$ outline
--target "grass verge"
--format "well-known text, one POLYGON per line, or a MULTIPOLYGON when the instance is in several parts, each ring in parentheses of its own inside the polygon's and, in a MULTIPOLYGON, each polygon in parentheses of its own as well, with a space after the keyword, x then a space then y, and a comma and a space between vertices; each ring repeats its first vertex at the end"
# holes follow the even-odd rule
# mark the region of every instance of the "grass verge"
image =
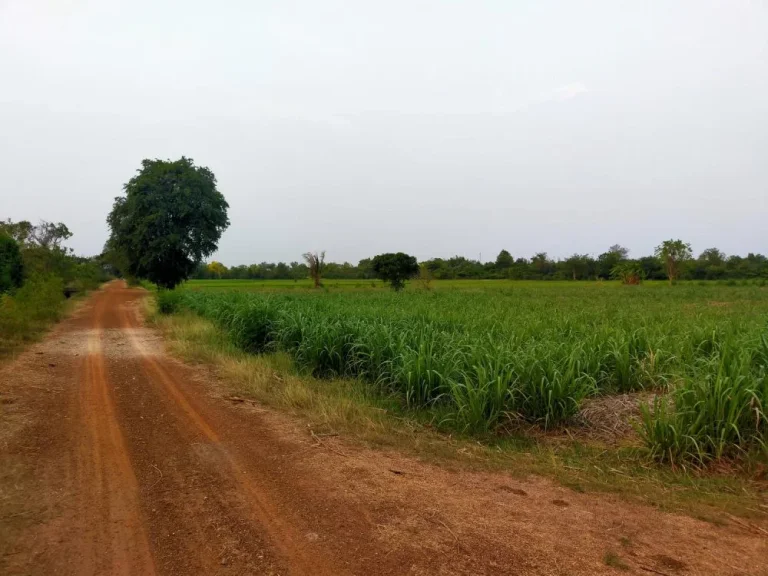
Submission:
POLYGON ((166 316, 156 313, 154 299, 146 298, 147 316, 165 335, 171 352, 187 361, 207 364, 214 368, 231 393, 296 415, 308 421, 315 431, 342 433, 346 439, 373 447, 392 448, 444 466, 502 471, 521 477, 533 474, 551 478, 576 491, 610 493, 632 501, 652 505, 668 511, 681 512, 716 524, 723 523, 731 515, 764 520, 768 495, 765 470, 753 470, 750 477, 730 471, 701 472, 677 469, 655 464, 638 448, 611 448, 592 442, 562 441, 562 435, 551 441, 546 437, 498 436, 472 437, 437 433, 414 412, 407 410, 399 398, 383 396, 366 383, 345 379, 316 379, 300 372, 286 354, 252 355, 239 350, 224 332, 206 319, 187 313, 166 316))
POLYGON ((63 282, 60 278, 50 275, 31 279, 12 295, 8 294, 0 294, 0 360, 6 360, 14 357, 29 343, 39 340, 51 326, 69 314, 88 292, 81 292, 68 299, 64 297, 63 282))

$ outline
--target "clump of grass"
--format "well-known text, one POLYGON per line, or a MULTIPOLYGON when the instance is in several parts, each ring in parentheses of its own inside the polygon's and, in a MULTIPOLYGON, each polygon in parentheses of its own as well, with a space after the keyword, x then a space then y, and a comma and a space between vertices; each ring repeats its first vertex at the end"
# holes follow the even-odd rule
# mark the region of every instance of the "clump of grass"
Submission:
POLYGON ((629 565, 626 564, 616 552, 612 551, 607 551, 604 556, 603 560, 606 565, 623 571, 626 571, 630 569, 629 565))
POLYGON ((726 341, 708 360, 703 362, 698 371, 673 390, 669 398, 658 398, 652 408, 643 405, 640 430, 653 455, 659 459, 675 463, 691 462, 700 466, 724 457, 737 457, 753 450, 767 451, 768 420, 768 340, 763 335, 758 347, 745 347, 734 341, 726 341))

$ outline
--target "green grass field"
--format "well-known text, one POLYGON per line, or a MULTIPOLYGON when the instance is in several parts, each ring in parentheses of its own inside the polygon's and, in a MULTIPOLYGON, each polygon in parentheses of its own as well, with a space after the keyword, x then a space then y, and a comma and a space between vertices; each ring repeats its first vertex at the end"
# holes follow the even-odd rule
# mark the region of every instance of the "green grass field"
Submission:
POLYGON ((672 286, 660 282, 630 287, 611 282, 520 282, 485 280, 435 281, 430 292, 411 284, 404 293, 393 293, 379 282, 327 281, 323 290, 313 290, 308 281, 213 281, 191 281, 177 291, 160 295, 160 310, 189 309, 225 329, 239 348, 250 352, 283 351, 291 355, 299 366, 317 377, 350 377, 400 401, 410 411, 431 414, 438 425, 470 433, 489 433, 510 422, 527 421, 547 429, 569 423, 587 398, 642 391, 656 391, 658 400, 644 411, 639 431, 650 452, 660 460, 705 462, 766 452, 768 397, 768 289, 755 284, 688 283, 672 286))

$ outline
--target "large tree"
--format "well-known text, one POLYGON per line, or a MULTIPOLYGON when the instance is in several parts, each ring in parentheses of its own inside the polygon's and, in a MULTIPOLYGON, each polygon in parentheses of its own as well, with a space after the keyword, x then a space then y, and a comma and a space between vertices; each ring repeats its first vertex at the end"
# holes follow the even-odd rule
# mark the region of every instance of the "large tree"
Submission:
POLYGON ((510 253, 506 250, 502 249, 498 255, 495 261, 495 267, 501 271, 505 271, 512 267, 514 263, 514 260, 510 253))
POLYGON ((615 266, 628 259, 629 253, 629 249, 617 244, 610 246, 607 252, 605 252, 599 255, 597 261, 597 275, 606 279, 612 277, 612 272, 615 266))
POLYGON ((195 166, 192 159, 183 157, 178 161, 144 160, 138 173, 124 185, 125 195, 116 198, 108 220, 111 231, 110 245, 123 254, 127 268, 124 272, 134 277, 147 279, 162 287, 172 288, 188 277, 203 259, 213 253, 222 234, 229 224, 227 213, 228 205, 222 194, 217 190, 215 175, 208 168, 195 166))
POLYGON ((572 277, 573 280, 586 279, 589 277, 592 268, 594 268, 594 260, 587 254, 581 254, 575 253, 562 262, 563 272, 572 277))
POLYGON ((420 272, 416 257, 400 252, 398 253, 392 253, 380 254, 372 259, 372 269, 378 278, 390 284, 391 288, 396 291, 402 290, 406 280, 411 278, 420 272))
POLYGON ((671 284, 679 278, 681 270, 682 264, 692 258, 692 252, 691 245, 680 240, 675 240, 671 239, 663 242, 656 248, 655 253, 657 257, 661 260, 665 268, 668 279, 671 284))

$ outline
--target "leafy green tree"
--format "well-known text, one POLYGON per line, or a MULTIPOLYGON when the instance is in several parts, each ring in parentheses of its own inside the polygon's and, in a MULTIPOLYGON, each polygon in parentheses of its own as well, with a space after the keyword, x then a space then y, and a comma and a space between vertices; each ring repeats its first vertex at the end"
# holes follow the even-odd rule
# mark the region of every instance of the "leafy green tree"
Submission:
POLYGON ((660 260, 655 256, 646 256, 637 260, 638 264, 642 270, 644 279, 655 280, 665 279, 664 268, 660 260))
POLYGON ((357 267, 358 277, 366 279, 374 278, 374 275, 370 258, 366 258, 359 261, 357 267))
POLYGON ((24 274, 22 254, 17 241, 5 233, 0 233, 0 293, 5 293, 21 286, 24 274))
POLYGON ((536 254, 531 258, 530 263, 532 277, 540 279, 551 277, 554 273, 556 269, 555 264, 552 260, 550 260, 546 252, 541 252, 536 254))
POLYGON ((629 249, 617 244, 610 246, 608 251, 599 255, 597 261, 597 275, 602 278, 606 279, 611 277, 613 268, 621 262, 628 259, 629 253, 629 249))
POLYGON ((511 254, 506 250, 502 249, 498 255, 495 262, 495 266, 497 270, 501 271, 505 271, 512 267, 514 263, 514 260, 511 254))
POLYGON ((574 254, 561 263, 566 275, 571 277, 574 280, 587 279, 590 275, 591 270, 594 266, 594 260, 587 254, 574 254))
POLYGON ((297 262, 290 262, 290 275, 291 279, 298 280, 308 277, 309 273, 308 267, 304 264, 297 262))
POLYGON ((403 289, 406 280, 416 275, 420 271, 416 257, 400 252, 398 253, 389 253, 378 255, 372 259, 372 268, 377 278, 389 283, 393 290, 398 291, 403 289))
POLYGON ((726 273, 726 255, 716 248, 710 248, 703 251, 693 264, 692 276, 696 279, 716 279, 724 277, 726 273))
POLYGON ((172 288, 188 277, 203 259, 213 253, 222 234, 229 224, 227 213, 228 205, 224 197, 217 189, 215 175, 208 168, 195 166, 191 159, 183 157, 178 161, 144 160, 138 173, 125 184, 125 195, 116 198, 108 220, 111 231, 111 244, 125 256, 128 274, 140 278, 145 278, 162 287, 172 288))
POLYGON ((676 281, 680 275, 683 263, 692 258, 692 250, 690 244, 678 239, 676 240, 671 239, 665 241, 655 249, 655 254, 663 263, 670 284, 676 281))

